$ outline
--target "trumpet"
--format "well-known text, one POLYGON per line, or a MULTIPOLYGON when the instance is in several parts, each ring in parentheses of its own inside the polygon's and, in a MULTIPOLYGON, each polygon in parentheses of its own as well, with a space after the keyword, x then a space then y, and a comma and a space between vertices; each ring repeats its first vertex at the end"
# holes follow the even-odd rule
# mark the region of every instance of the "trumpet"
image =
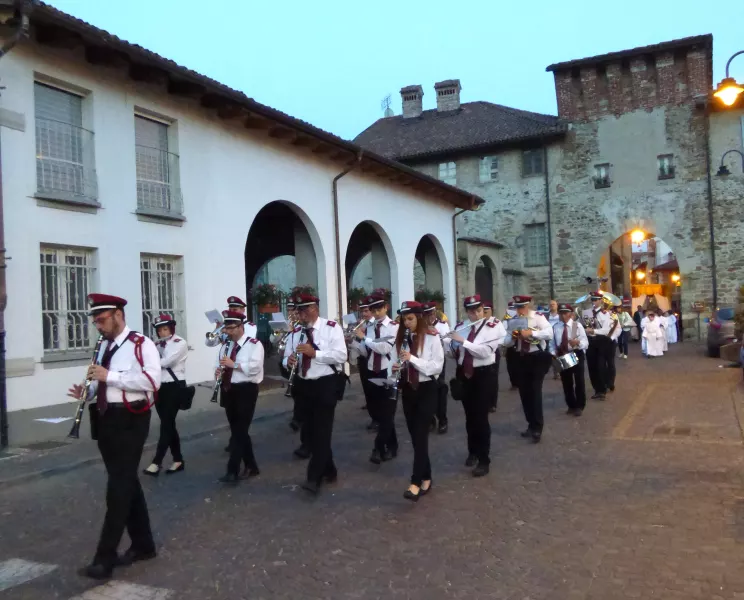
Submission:
MULTIPOLYGON (((215 379, 215 383, 213 389, 213 393, 209 401, 213 403, 218 403, 218 396, 220 391, 225 367, 220 365, 219 373, 215 379)), ((224 353, 222 358, 226 358, 228 353, 228 343, 223 344, 224 353)))
POLYGON ((207 341, 211 344, 216 345, 216 342, 223 336, 224 323, 216 327, 214 331, 205 333, 207 341))
POLYGON ((371 325, 375 322, 374 318, 362 321, 352 328, 351 327, 347 328, 344 334, 345 339, 347 344, 351 343, 354 339, 359 329, 363 326, 367 327, 371 325))
MULTIPOLYGON (((78 406, 72 428, 68 435, 69 438, 79 439, 79 432, 90 387, 93 380, 87 375, 83 383, 78 406)), ((95 346, 91 366, 96 364, 98 356, 104 337, 100 334, 95 346)))
MULTIPOLYGON (((301 360, 301 356, 302 356, 300 352, 295 352, 294 355, 295 361, 291 368, 289 376, 286 390, 284 396, 287 397, 291 397, 298 365, 301 360)), ((303 326, 297 346, 304 342, 302 338, 306 333, 305 329, 303 326)))
POLYGON ((300 321, 290 321, 289 326, 290 327, 288 331, 277 330, 273 331, 270 341, 276 348, 277 353, 283 355, 286 346, 287 340, 300 321))

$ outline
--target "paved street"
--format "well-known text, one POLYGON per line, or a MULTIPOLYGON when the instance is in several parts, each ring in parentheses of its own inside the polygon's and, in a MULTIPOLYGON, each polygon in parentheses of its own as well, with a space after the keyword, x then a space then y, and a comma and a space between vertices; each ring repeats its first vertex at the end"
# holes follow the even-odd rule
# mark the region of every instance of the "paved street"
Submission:
POLYGON ((366 460, 373 444, 359 398, 351 397, 338 409, 334 447, 340 472, 340 481, 311 500, 298 488, 306 463, 290 459, 298 437, 290 432, 285 415, 264 419, 251 430, 262 475, 233 489, 220 488, 214 480, 225 471, 225 432, 194 439, 185 445, 186 472, 143 482, 161 555, 156 560, 116 571, 114 580, 102 587, 78 577, 74 571, 92 556, 103 515, 104 471, 99 463, 1 491, 0 597, 7 600, 84 599, 255 599, 344 598, 613 600, 617 598, 744 599, 744 490, 741 419, 744 402, 740 370, 719 368, 720 361, 702 358, 701 350, 688 343, 660 359, 642 360, 634 343, 629 361, 619 361, 618 390, 603 403, 592 401, 581 419, 566 416, 559 383, 549 376, 545 384, 546 426, 542 444, 530 445, 516 434, 523 424, 517 392, 509 392, 503 367, 499 410, 492 418, 492 472, 486 479, 473 480, 462 465, 466 456, 461 405, 451 402, 450 433, 432 437, 433 492, 415 504, 402 499, 413 459, 400 410, 397 427, 404 444, 398 458, 377 468, 366 460))

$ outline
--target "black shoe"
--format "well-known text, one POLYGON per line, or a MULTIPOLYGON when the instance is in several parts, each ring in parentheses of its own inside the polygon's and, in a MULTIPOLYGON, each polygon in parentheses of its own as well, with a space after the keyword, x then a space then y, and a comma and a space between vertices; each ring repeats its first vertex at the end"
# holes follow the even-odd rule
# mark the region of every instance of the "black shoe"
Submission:
POLYGON ((382 462, 386 462, 391 460, 397 456, 397 449, 393 451, 389 450, 387 450, 383 451, 380 456, 382 462))
POLYGON ((366 430, 370 432, 375 432, 379 429, 379 425, 378 423, 374 421, 370 421, 370 423, 366 426, 366 430))
POLYGON ((443 434, 447 433, 448 429, 448 423, 446 422, 440 422, 438 429, 438 434, 443 434))
POLYGON ((591 398, 601 401, 604 401, 606 398, 606 394, 602 393, 603 394, 597 394, 591 398))
POLYGON ((157 471, 152 471, 148 470, 149 466, 147 469, 143 469, 142 473, 148 476, 153 477, 158 477, 161 470, 161 469, 160 465, 155 465, 159 468, 158 469, 157 471))
POLYGON ((433 486, 433 481, 430 480, 430 482, 429 487, 425 489, 422 487, 420 487, 420 495, 423 496, 424 496, 430 492, 433 486))
POLYGON ((313 481, 305 481, 301 486, 301 488, 309 492, 314 495, 318 494, 320 487, 318 483, 313 481))
POLYGON ((465 466, 468 467, 472 467, 476 465, 478 461, 477 457, 473 454, 469 454, 465 462, 465 466))
POLYGON ((241 478, 245 479, 255 477, 260 475, 260 471, 258 467, 252 467, 250 468, 246 466, 242 473, 241 478))
POLYGON ((237 474, 229 473, 218 479, 218 482, 225 484, 229 484, 234 485, 239 482, 239 478, 237 474))
POLYGON ((113 568, 111 565, 106 565, 99 563, 93 563, 78 570, 79 575, 93 579, 100 580, 108 579, 112 576, 113 568))
POLYGON ((490 470, 489 464, 479 463, 472 472, 473 477, 480 477, 484 476, 488 474, 490 470))
POLYGON ((311 455, 311 451, 306 447, 301 445, 301 446, 294 450, 293 454, 297 457, 301 459, 309 459, 311 455))
POLYGON ((531 435, 531 441, 536 444, 540 442, 541 440, 541 432, 533 431, 531 435))
POLYGON ((614 392, 615 390, 615 386, 613 385, 608 387, 610 392, 614 392))
POLYGON ((371 454, 369 460, 371 462, 375 464, 381 464, 382 460, 380 451, 376 449, 374 449, 371 454))
POLYGON ((180 462, 179 466, 175 468, 172 467, 166 470, 165 473, 166 475, 170 475, 175 473, 180 472, 185 470, 185 463, 182 461, 177 461, 175 462, 180 462))
POLYGON ((129 566, 136 562, 150 560, 156 558, 157 554, 155 550, 153 550, 146 552, 142 552, 129 548, 128 550, 118 557, 117 556, 116 566, 129 566))
POLYGON ((575 409, 574 410, 573 415, 577 417, 580 417, 583 413, 583 409, 579 408, 575 409))
POLYGON ((528 438, 532 436, 532 430, 529 428, 527 428, 527 429, 521 432, 520 431, 520 436, 524 438, 528 438))
POLYGON ((569 415, 575 414, 574 413, 575 409, 571 408, 569 408, 566 410, 566 414, 569 415))
POLYGON ((496 405, 491 405, 489 408, 489 413, 495 413, 497 408, 496 405))
POLYGON ((294 419, 292 419, 289 424, 289 427, 295 432, 299 431, 300 427, 301 427, 300 423, 294 419))
POLYGON ((404 492, 403 497, 408 500, 410 500, 416 502, 418 501, 420 496, 421 496, 421 489, 419 489, 419 492, 414 494, 409 488, 404 492))

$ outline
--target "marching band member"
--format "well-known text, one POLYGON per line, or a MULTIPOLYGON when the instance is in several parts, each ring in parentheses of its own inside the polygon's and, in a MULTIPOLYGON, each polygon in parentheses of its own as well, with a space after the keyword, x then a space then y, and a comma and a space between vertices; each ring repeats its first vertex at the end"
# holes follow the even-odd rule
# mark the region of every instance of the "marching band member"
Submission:
POLYGON ((302 327, 300 335, 294 335, 285 348, 285 366, 291 369, 296 364, 295 379, 296 393, 302 404, 305 414, 302 430, 311 454, 307 469, 307 476, 302 488, 313 494, 318 493, 322 480, 333 483, 337 478, 337 469, 333 460, 331 444, 335 408, 338 400, 338 374, 347 359, 347 347, 342 329, 336 322, 319 317, 318 297, 301 293, 294 301, 302 327))
POLYGON ((430 326, 424 314, 424 305, 413 301, 403 302, 398 313, 401 317, 401 325, 398 329, 395 342, 395 348, 401 362, 396 362, 393 366, 393 371, 399 373, 402 392, 402 403, 408 430, 411 436, 414 452, 413 471, 408 489, 404 493, 404 498, 417 502, 420 496, 430 491, 432 482, 431 467, 428 452, 428 440, 430 423, 436 409, 438 393, 438 385, 437 378, 443 369, 444 361, 444 353, 441 339, 437 330, 430 326), (404 340, 407 340, 407 348, 403 348, 404 340))
POLYGON ((523 409, 528 425, 527 429, 521 433, 522 437, 529 438, 535 443, 540 442, 543 428, 542 386, 544 378, 551 365, 551 357, 546 347, 553 334, 553 330, 546 318, 530 309, 531 296, 514 296, 514 305, 517 310, 517 316, 509 321, 509 336, 507 336, 506 345, 515 347, 514 359, 516 375, 523 409), (527 320, 527 327, 517 329, 523 320, 527 320))
MULTIPOLYGON (((480 295, 476 295, 464 298, 464 307, 467 313, 468 319, 458 324, 445 342, 445 348, 457 361, 456 378, 462 387, 461 397, 466 419, 468 454, 465 466, 476 466, 472 472, 473 476, 480 477, 488 474, 490 467, 490 444, 491 432, 489 422, 489 411, 492 395, 492 366, 495 362, 495 354, 506 334, 503 325, 485 319, 480 295), (467 339, 458 333, 457 329, 467 329, 467 339)), ((453 398, 457 399, 456 390, 452 389, 453 398)))
MULTIPOLYGON (((247 305, 238 296, 230 296, 227 300, 227 309, 245 315, 247 310, 247 305)), ((210 333, 206 334, 205 346, 209 347, 214 347, 228 342, 228 336, 224 335, 224 331, 218 336, 210 339, 210 333)), ((252 338, 256 338, 257 328, 255 324, 251 322, 246 322, 244 325, 246 333, 252 338)), ((215 324, 216 328, 220 328, 221 324, 218 320, 215 324)))
POLYGON ((594 291, 589 294, 593 307, 583 311, 582 316, 586 323, 590 324, 586 329, 589 341, 589 346, 586 354, 587 364, 590 380, 595 392, 591 399, 605 400, 608 385, 607 360, 606 355, 613 352, 613 345, 609 335, 612 324, 611 316, 602 307, 603 295, 600 291, 594 291))
POLYGON ((158 476, 161 469, 162 460, 169 448, 174 462, 165 474, 171 474, 185 470, 180 445, 180 441, 176 426, 176 419, 180 406, 182 390, 185 386, 185 367, 188 351, 187 341, 175 334, 176 322, 172 315, 162 313, 153 320, 153 326, 159 339, 156 346, 160 355, 161 369, 161 385, 155 407, 160 419, 160 434, 155 455, 150 465, 143 472, 150 476, 158 476))
POLYGON ((609 312, 612 324, 608 336, 611 341, 611 351, 604 356, 606 362, 607 382, 607 387, 610 392, 615 392, 616 369, 615 360, 616 352, 622 332, 622 328, 619 317, 615 308, 609 312))
MULTIPOLYGON (((367 364, 369 357, 369 352, 364 342, 355 337, 350 343, 351 354, 356 356, 356 362, 365 400, 365 404, 362 408, 367 410, 371 420, 366 429, 373 432, 377 429, 377 425, 372 416, 372 411, 369 400, 369 370, 367 364)), ((358 304, 359 318, 360 322, 356 327, 365 330, 367 335, 369 328, 373 326, 374 320, 366 298, 358 304)))
POLYGON ((559 320, 553 327, 553 335, 550 345, 550 351, 553 356, 561 356, 573 352, 578 358, 578 364, 560 372, 564 393, 564 397, 568 408, 566 413, 576 416, 581 416, 586 404, 584 369, 585 361, 585 352, 589 344, 583 325, 572 318, 574 310, 571 304, 557 304, 559 320))
MULTIPOLYGON (((502 351, 505 355, 507 371, 510 383, 510 389, 513 390, 518 389, 516 372, 514 356, 516 354, 516 350, 514 346, 507 346, 502 351)), ((506 323, 517 315, 513 301, 508 301, 507 310, 503 318, 503 322, 506 323)))
MULTIPOLYGON (((377 294, 373 294, 367 298, 370 310, 375 320, 374 326, 370 327, 367 332, 357 331, 356 336, 361 342, 363 339, 368 350, 368 360, 369 378, 388 378, 388 372, 393 362, 391 355, 398 326, 390 318, 387 314, 388 306, 384 296, 377 294), (391 338, 385 341, 378 341, 386 337, 391 338), (370 337, 370 330, 374 337, 370 337)), ((389 391, 383 386, 369 387, 368 405, 371 409, 371 417, 378 425, 375 447, 370 457, 370 461, 376 464, 390 460, 397 456, 398 444, 394 421, 395 414, 397 407, 397 402, 394 398, 390 399, 389 391)))
MULTIPOLYGON (((495 361, 491 368, 492 372, 492 394, 491 403, 489 408, 489 412, 495 412, 497 407, 499 387, 500 354, 498 350, 495 354, 495 361)), ((493 316, 493 303, 490 301, 484 301, 483 304, 485 318, 489 321, 497 323, 500 322, 493 316)))
MULTIPOLYGON (((154 558, 156 554, 146 502, 138 476, 139 463, 148 433, 151 416, 149 395, 155 394, 160 386, 161 371, 159 354, 152 340, 133 331, 126 325, 124 309, 128 301, 119 297, 95 293, 88 296, 92 321, 98 332, 105 340, 100 349, 96 363, 88 368, 88 377, 94 381, 89 389, 89 399, 97 398, 90 408, 91 426, 108 475, 106 497, 106 513, 97 549, 92 563, 79 571, 81 575, 96 579, 110 578, 114 567, 154 558), (131 539, 131 546, 121 557, 116 553, 125 528, 131 539)), ((83 389, 81 385, 73 385, 68 391, 69 396, 79 399, 83 389)))
MULTIPOLYGON (((448 387, 445 376, 445 369, 444 362, 437 381, 438 386, 437 391, 437 404, 435 414, 432 418, 432 427, 436 427, 438 421, 438 433, 442 434, 446 433, 448 429, 447 408, 448 387)), ((431 301, 425 304, 423 309, 425 317, 429 326, 434 328, 440 336, 440 340, 443 340, 445 335, 451 331, 449 325, 438 318, 436 302, 431 301)))
POLYGON ((245 464, 243 477, 253 477, 260 474, 254 455, 249 430, 254 415, 258 393, 258 385, 263 379, 264 347, 256 338, 250 337, 245 328, 245 317, 243 313, 227 309, 222 314, 225 325, 224 330, 229 339, 229 345, 224 353, 218 353, 215 376, 218 378, 222 367, 221 393, 231 432, 230 455, 227 466, 227 473, 218 480, 222 483, 231 484, 238 484, 241 461, 245 464))

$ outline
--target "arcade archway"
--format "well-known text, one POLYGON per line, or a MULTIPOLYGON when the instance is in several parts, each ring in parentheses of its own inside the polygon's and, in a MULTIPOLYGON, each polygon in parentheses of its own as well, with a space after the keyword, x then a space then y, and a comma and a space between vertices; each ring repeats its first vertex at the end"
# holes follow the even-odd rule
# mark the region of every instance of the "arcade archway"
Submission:
POLYGON ((444 296, 444 284, 445 278, 444 271, 439 252, 436 246, 433 238, 429 235, 424 235, 419 242, 415 253, 413 269, 414 288, 417 292, 422 291, 430 292, 444 296))
POLYGON ((494 293, 496 268, 493 262, 488 256, 483 255, 478 258, 475 271, 475 293, 480 295, 482 301, 494 302, 494 293))
POLYGON ((392 267, 394 260, 389 255, 386 245, 376 225, 370 221, 365 221, 356 226, 351 235, 346 251, 345 264, 346 286, 347 290, 354 288, 362 288, 368 293, 377 288, 391 289, 393 278, 392 267))

